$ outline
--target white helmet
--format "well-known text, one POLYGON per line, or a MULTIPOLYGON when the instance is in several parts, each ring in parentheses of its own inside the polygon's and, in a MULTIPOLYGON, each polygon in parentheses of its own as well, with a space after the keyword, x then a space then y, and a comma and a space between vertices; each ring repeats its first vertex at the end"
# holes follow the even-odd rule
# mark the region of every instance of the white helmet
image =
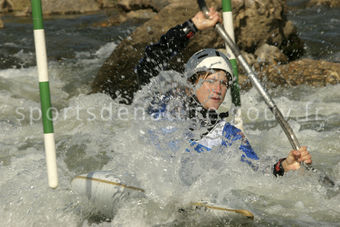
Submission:
POLYGON ((231 64, 228 58, 221 52, 215 49, 204 49, 197 52, 192 56, 190 58, 186 64, 185 67, 185 75, 187 79, 191 78, 194 75, 199 72, 203 72, 215 69, 218 69, 223 70, 232 77, 233 73, 231 64))

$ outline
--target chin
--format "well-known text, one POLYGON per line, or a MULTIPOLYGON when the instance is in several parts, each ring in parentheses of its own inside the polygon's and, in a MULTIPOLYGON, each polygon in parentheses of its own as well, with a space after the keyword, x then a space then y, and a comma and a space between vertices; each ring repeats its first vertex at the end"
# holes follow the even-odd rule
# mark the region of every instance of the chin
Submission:
POLYGON ((208 109, 212 109, 217 110, 219 108, 220 104, 210 104, 212 105, 208 105, 207 108, 208 109))

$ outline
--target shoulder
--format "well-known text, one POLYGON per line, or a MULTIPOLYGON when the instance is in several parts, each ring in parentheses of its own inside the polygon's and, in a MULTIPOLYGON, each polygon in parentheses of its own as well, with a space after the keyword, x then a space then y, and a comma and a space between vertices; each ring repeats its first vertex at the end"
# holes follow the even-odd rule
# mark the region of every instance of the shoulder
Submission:
POLYGON ((228 139, 235 140, 245 139, 245 136, 241 129, 240 129, 228 122, 226 122, 223 129, 222 136, 228 139))

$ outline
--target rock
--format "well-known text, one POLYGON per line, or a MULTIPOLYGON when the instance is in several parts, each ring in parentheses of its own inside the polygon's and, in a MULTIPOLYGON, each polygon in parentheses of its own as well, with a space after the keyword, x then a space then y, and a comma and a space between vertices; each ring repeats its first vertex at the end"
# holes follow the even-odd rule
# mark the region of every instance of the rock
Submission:
POLYGON ((289 37, 293 34, 296 34, 297 32, 297 30, 292 21, 287 21, 283 29, 283 32, 284 36, 288 38, 289 37))
POLYGON ((97 0, 79 0, 75 1, 65 0, 42 0, 42 5, 44 14, 55 14, 76 13, 83 13, 88 12, 97 11, 100 9, 100 5, 95 1, 97 0))
POLYGON ((4 24, 1 18, 0 19, 0 29, 3 28, 4 28, 4 24))
POLYGON ((266 44, 264 44, 258 48, 255 52, 255 54, 257 57, 257 62, 261 63, 270 64, 279 64, 286 63, 288 62, 288 58, 280 51, 280 49, 274 46, 266 44))
MULTIPOLYGON (((87 12, 98 11, 100 8, 100 4, 95 0, 78 0, 74 1, 68 0, 42 0, 42 9, 44 15, 55 14, 83 13, 87 12)), ((15 12, 15 15, 20 16, 26 15, 31 13, 31 5, 30 1, 26 0, 0 0, 0 9, 3 11, 11 11, 15 12)), ((104 5, 104 2, 109 2, 109 0, 100 0, 104 5)))
POLYGON ((279 47, 283 52, 291 60, 297 59, 299 57, 303 54, 303 42, 298 37, 295 29, 286 29, 286 33, 283 32, 286 25, 288 23, 287 27, 294 25, 292 23, 287 21, 286 18, 287 11, 285 1, 269 0, 260 1, 248 0, 244 0, 243 5, 239 3, 239 8, 233 9, 235 32, 235 38, 236 36, 238 46, 242 49, 250 53, 254 53, 255 49, 265 43, 279 47))
MULTIPOLYGON (((156 12, 160 11, 160 10, 170 3, 168 0, 42 0, 43 13, 44 15, 59 14, 82 13, 97 11, 103 8, 113 8, 117 7, 125 11, 122 16, 119 20, 115 19, 116 20, 115 24, 123 22, 130 18, 145 18, 146 14, 143 16, 141 12, 137 12, 140 10, 146 10, 156 12), (125 14, 131 11, 138 11, 135 13, 139 15, 127 15, 125 14)), ((14 16, 27 16, 31 14, 31 5, 29 0, 0 0, 0 12, 14 12, 14 16)), ((110 25, 110 20, 114 20, 110 18, 106 24, 110 25)), ((151 16, 147 17, 151 19, 151 16)))
POLYGON ((156 15, 156 13, 151 10, 153 9, 141 9, 139 10, 131 11, 127 13, 123 12, 120 13, 118 17, 116 16, 114 16, 110 17, 107 21, 107 26, 110 26, 117 25, 124 22, 128 20, 148 20, 156 15))
MULTIPOLYGON (((261 79, 266 81, 266 87, 275 87, 281 85, 295 86, 303 84, 314 86, 325 86, 329 84, 336 84, 340 82, 340 63, 336 63, 320 60, 316 60, 304 58, 305 59, 296 60, 284 65, 270 65, 263 67, 261 71, 258 75, 261 79)), ((244 75, 241 75, 242 87, 246 88, 250 86, 249 82, 244 75)))
POLYGON ((243 57, 244 57, 248 64, 252 66, 252 65, 256 63, 256 59, 254 55, 254 54, 249 53, 241 50, 241 53, 243 57))
POLYGON ((9 11, 19 11, 26 10, 31 7, 31 5, 30 1, 26 0, 0 0, 0 11, 8 12, 9 11))
POLYGON ((28 7, 22 10, 18 11, 16 11, 14 12, 14 16, 23 17, 31 16, 31 9, 32 8, 28 7))
MULTIPOLYGON (((118 15, 120 16, 112 16, 108 19, 104 21, 99 23, 99 24, 99 26, 103 27, 107 27, 117 25, 124 22, 128 20, 148 20, 157 14, 151 10, 153 9, 140 9, 142 10, 131 11, 127 13, 125 12, 120 12, 118 15)), ((98 23, 96 23, 93 25, 97 27, 98 23)))
POLYGON ((126 14, 127 18, 128 19, 149 19, 156 15, 157 14, 150 9, 142 9, 140 10, 132 11, 126 14))
POLYGON ((100 4, 100 8, 112 8, 116 6, 116 0, 98 0, 96 1, 100 4))
POLYGON ((116 7, 119 11, 118 16, 117 18, 117 14, 114 15, 109 17, 106 22, 100 22, 106 26, 112 26, 117 25, 131 19, 143 20, 147 20, 152 18, 159 11, 167 5, 170 3, 166 0, 158 0, 160 1, 152 0, 118 0, 116 7))
POLYGON ((307 7, 318 6, 326 6, 332 8, 340 7, 340 1, 338 0, 311 0, 307 3, 307 7))
MULTIPOLYGON (((141 57, 144 50, 147 45, 152 42, 157 42, 161 36, 170 28, 176 25, 184 22, 195 15, 199 11, 196 0, 170 0, 158 2, 170 2, 167 6, 161 9, 158 14, 138 28, 127 38, 121 42, 100 69, 92 85, 92 92, 105 92, 116 98, 119 92, 129 102, 133 99, 133 94, 137 89, 136 76, 133 70, 141 57)), ((266 43, 281 49, 283 53, 287 55, 290 60, 297 58, 303 53, 303 44, 296 34, 296 30, 291 22, 288 22, 285 17, 286 12, 285 5, 285 1, 277 0, 264 0, 260 1, 248 0, 233 0, 233 14, 235 35, 238 46, 243 50, 249 53, 253 54, 256 49, 266 43)), ((198 32, 190 42, 184 53, 176 58, 170 65, 171 69, 181 70, 184 62, 196 51, 203 48, 224 48, 224 41, 212 30, 202 32, 198 32)), ((132 2, 145 6, 143 2, 154 3, 158 1, 128 0, 120 0, 118 4, 126 10, 131 10, 135 6, 132 2)), ((206 4, 210 7, 214 7, 221 12, 221 4, 220 0, 209 0, 206 4)))
POLYGON ((170 3, 166 0, 118 0, 117 5, 119 7, 120 7, 126 11, 136 10, 143 9, 152 9, 157 12, 158 12, 167 5, 170 3))

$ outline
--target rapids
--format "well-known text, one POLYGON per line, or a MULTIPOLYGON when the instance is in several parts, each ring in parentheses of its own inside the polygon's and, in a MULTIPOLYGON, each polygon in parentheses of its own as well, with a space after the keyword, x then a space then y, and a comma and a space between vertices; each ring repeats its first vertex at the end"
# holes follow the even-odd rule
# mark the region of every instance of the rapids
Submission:
MULTIPOLYGON (((202 153, 182 152, 189 145, 182 139, 185 123, 156 121, 143 112, 146 102, 145 96, 153 92, 152 87, 146 87, 138 93, 132 105, 126 106, 104 94, 87 95, 90 90, 90 84, 99 68, 122 38, 127 36, 138 24, 128 23, 110 28, 97 28, 89 25, 104 18, 101 14, 60 18, 51 18, 45 21, 52 105, 56 108, 54 112, 54 128, 56 141, 59 181, 59 187, 54 190, 48 188, 44 151, 37 76, 30 18, 4 18, 6 28, 0 31, 0 129, 0 223, 4 226, 137 226, 214 225, 218 226, 246 224, 263 226, 274 225, 321 226, 336 226, 340 221, 340 198, 339 189, 331 189, 319 183, 317 175, 302 170, 289 173, 280 178, 274 178, 268 170, 255 172, 239 161, 239 156, 231 150, 202 153), (73 176, 95 170, 111 170, 128 183, 146 189, 145 197, 138 200, 127 200, 119 204, 112 220, 101 218, 87 200, 73 192, 69 186, 73 176), (206 212, 202 210, 183 210, 190 202, 205 201, 236 209, 248 209, 254 213, 256 219, 252 222, 236 215, 226 215, 220 212, 206 212), (157 132, 163 144, 154 144, 149 132, 157 132), (167 144, 178 139, 177 150, 167 144), (177 130, 165 130, 171 126, 177 130)), ((339 185, 340 181, 340 84, 319 88, 305 86, 278 88, 268 91, 293 128, 302 145, 307 145, 313 157, 313 166, 326 173, 339 185)), ((258 156, 271 166, 275 157, 284 157, 291 150, 288 140, 261 98, 254 89, 242 93, 242 112, 245 132, 258 156)), ((307 41, 307 55, 317 58, 337 60, 339 55, 339 44, 331 52, 324 52, 322 56, 313 55, 315 46, 307 41)), ((308 14, 308 10, 298 12, 292 16, 299 23, 305 24, 298 18, 303 14, 308 14)), ((231 108, 228 94, 224 109, 231 108)), ((337 25, 340 21, 339 17, 331 20, 337 25)), ((301 37, 311 38, 306 31, 301 37)))

